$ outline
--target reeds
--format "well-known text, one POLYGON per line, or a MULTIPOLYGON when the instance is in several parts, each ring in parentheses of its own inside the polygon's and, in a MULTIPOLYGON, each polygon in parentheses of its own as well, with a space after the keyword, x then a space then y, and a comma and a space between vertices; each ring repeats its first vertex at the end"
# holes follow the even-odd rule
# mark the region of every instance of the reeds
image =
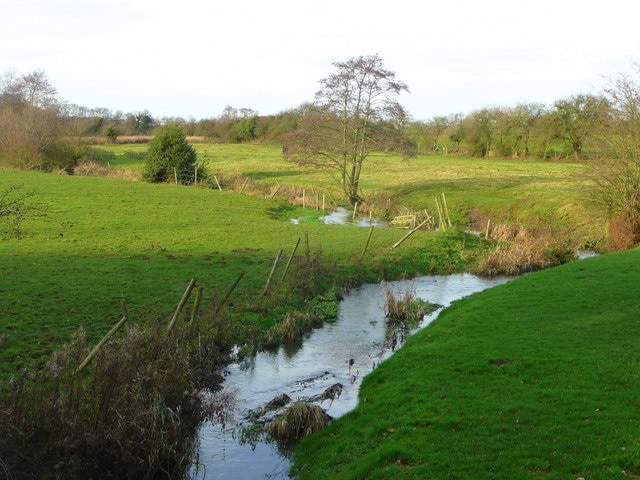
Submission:
POLYGON ((399 296, 394 292, 385 284, 384 288, 385 292, 385 306, 384 308, 387 324, 394 325, 413 326, 420 322, 426 314, 430 313, 439 307, 438 306, 416 296, 415 288, 412 287, 405 290, 403 294, 399 296))
POLYGON ((567 235, 557 233, 548 225, 541 224, 526 226, 510 225, 502 223, 495 226, 488 235, 491 240, 497 242, 493 250, 483 257, 473 272, 479 275, 490 277, 501 275, 515 275, 540 270, 575 260, 576 256, 575 251, 568 242, 567 235))
POLYGON ((55 469, 57 478, 181 478, 189 465, 196 427, 205 417, 224 421, 224 411, 232 400, 213 395, 206 398, 199 394, 206 376, 222 358, 223 347, 217 343, 216 332, 210 319, 200 319, 197 325, 185 321, 179 322, 169 334, 164 324, 130 327, 124 335, 114 336, 103 345, 89 366, 81 372, 77 369, 91 347, 83 330, 77 332, 69 344, 54 353, 43 370, 24 371, 13 379, 2 405, 3 418, 0 424, 0 456, 9 471, 17 478, 44 478, 55 469))
POLYGON ((277 440, 287 442, 298 441, 324 428, 329 422, 331 418, 322 408, 314 404, 302 401, 295 401, 285 411, 285 412, 274 420, 267 423, 264 428, 266 432, 277 440))

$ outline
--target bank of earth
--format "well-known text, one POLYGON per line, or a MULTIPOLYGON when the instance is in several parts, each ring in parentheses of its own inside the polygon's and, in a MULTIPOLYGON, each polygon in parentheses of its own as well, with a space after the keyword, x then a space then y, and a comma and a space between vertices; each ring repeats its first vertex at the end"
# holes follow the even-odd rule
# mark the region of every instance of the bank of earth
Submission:
POLYGON ((357 408, 319 433, 305 439, 294 451, 294 470, 301 480, 334 478, 341 479, 617 479, 640 478, 640 401, 637 393, 640 389, 640 248, 625 252, 603 255, 524 276, 454 303, 430 326, 410 338, 397 353, 364 379, 357 408))

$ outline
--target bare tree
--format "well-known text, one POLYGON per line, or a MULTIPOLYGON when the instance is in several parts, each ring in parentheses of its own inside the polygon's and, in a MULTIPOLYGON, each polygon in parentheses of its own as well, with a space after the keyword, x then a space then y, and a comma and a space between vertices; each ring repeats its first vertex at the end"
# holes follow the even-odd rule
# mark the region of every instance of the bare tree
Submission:
POLYGON ((301 128, 286 137, 288 158, 296 163, 334 169, 338 171, 343 191, 351 204, 361 201, 360 188, 360 177, 365 160, 374 149, 382 149, 384 145, 406 145, 400 138, 399 130, 406 121, 407 115, 402 106, 395 100, 395 96, 408 90, 407 85, 397 80, 394 73, 384 68, 382 60, 378 55, 362 56, 333 64, 339 71, 319 81, 322 88, 316 93, 315 102, 307 110, 301 121, 301 128))
POLYGON ((25 105, 40 109, 45 109, 57 106, 56 95, 57 91, 51 84, 43 70, 37 70, 27 74, 19 76, 12 72, 6 72, 0 80, 0 94, 4 104, 13 107, 25 105))
POLYGON ((640 243, 640 64, 636 63, 633 67, 633 73, 620 74, 610 81, 604 92, 611 106, 611 131, 604 138, 611 153, 606 158, 593 163, 593 177, 598 187, 596 198, 602 203, 608 214, 610 221, 610 242, 613 248, 627 248, 640 243))

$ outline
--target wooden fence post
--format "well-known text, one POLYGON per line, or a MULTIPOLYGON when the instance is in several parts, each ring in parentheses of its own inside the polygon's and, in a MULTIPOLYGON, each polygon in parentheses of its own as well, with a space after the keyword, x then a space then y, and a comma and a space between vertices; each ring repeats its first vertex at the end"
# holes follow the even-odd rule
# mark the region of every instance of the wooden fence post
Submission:
POLYGON ((244 272, 240 272, 240 273, 234 282, 230 287, 226 293, 222 300, 216 307, 214 311, 215 315, 224 305, 240 281, 244 274, 244 272))
POLYGON ((287 263, 284 271, 281 278, 281 281, 284 281, 296 252, 301 240, 299 236, 298 239, 291 254, 287 263))
POLYGON ((369 244, 371 238, 373 233, 374 227, 373 223, 372 225, 371 223, 370 229, 365 245, 357 262, 357 266, 358 264, 359 266, 362 261, 369 244))
POLYGON ((394 244, 391 248, 392 250, 399 246, 402 243, 410 236, 418 230, 430 220, 428 219, 424 221, 419 225, 412 230, 407 233, 403 238, 394 244))
POLYGON ((267 294, 270 287, 275 270, 282 254, 282 249, 280 249, 277 254, 275 259, 270 273, 262 293, 262 296, 265 296, 267 294))
POLYGON ((167 332, 171 332, 179 315, 183 308, 192 290, 196 283, 196 279, 194 277, 190 282, 185 291, 167 328, 167 332))
POLYGON ((247 184, 249 180, 249 177, 246 177, 241 188, 239 193, 242 194, 244 189, 247 184))
POLYGON ((74 374, 78 374, 88 365, 98 352, 103 345, 128 321, 128 313, 125 304, 123 300, 123 317, 101 340, 90 352, 81 364, 77 368, 74 372, 74 374))

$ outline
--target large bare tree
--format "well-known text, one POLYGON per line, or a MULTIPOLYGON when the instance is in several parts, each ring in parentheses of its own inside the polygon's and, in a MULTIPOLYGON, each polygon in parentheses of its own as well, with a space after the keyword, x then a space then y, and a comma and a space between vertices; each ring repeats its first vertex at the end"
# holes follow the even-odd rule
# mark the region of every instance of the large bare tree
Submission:
POLYGON ((322 87, 316 94, 314 103, 306 107, 299 129, 287 136, 285 153, 288 158, 296 163, 337 170, 344 194, 352 205, 362 200, 360 193, 360 178, 364 162, 372 151, 384 148, 402 148, 407 146, 402 137, 402 127, 408 118, 405 110, 395 99, 397 95, 408 91, 407 85, 395 79, 395 73, 384 68, 382 59, 376 54, 334 63, 338 71, 319 81, 322 87))

